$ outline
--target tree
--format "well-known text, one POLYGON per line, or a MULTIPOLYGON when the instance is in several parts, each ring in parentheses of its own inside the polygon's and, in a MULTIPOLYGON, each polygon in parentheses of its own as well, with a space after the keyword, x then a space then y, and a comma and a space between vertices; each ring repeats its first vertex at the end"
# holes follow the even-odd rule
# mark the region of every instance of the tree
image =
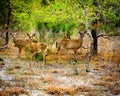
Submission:
POLYGON ((116 33, 109 31, 117 28, 120 21, 120 13, 119 15, 120 11, 119 13, 120 5, 120 1, 118 0, 115 1, 111 0, 87 0, 81 1, 83 0, 77 0, 81 8, 80 11, 82 8, 83 12, 82 17, 85 17, 83 24, 84 23, 86 27, 86 30, 89 26, 91 29, 93 40, 93 53, 96 54, 97 54, 97 39, 101 36, 103 35, 99 35, 101 32, 97 30, 104 30, 104 32, 106 32, 109 36, 109 34, 118 35, 117 31, 116 33))
POLYGON ((118 0, 115 1, 111 0, 83 0, 85 1, 80 0, 76 0, 79 4, 80 8, 80 12, 82 8, 83 12, 84 13, 80 15, 85 18, 82 20, 84 25, 85 25, 86 29, 90 28, 91 30, 91 35, 93 39, 93 42, 91 44, 91 48, 92 48, 90 52, 87 57, 86 61, 86 65, 87 67, 86 71, 89 71, 89 61, 92 55, 96 55, 97 54, 97 50, 98 44, 97 45, 98 39, 99 37, 104 35, 102 33, 103 31, 105 35, 119 35, 119 33, 117 32, 112 31, 115 30, 119 28, 118 24, 120 23, 120 1, 118 0))
MULTIPOLYGON (((1 12, 0 16, 1 20, 0 18, 0 26, 2 26, 5 30, 6 31, 2 34, 5 34, 5 41, 6 39, 5 47, 7 47, 7 45, 9 42, 9 37, 8 36, 10 24, 11 12, 10 4, 10 0, 2 0, 0 3, 0 14, 1 12)), ((3 46, 3 48, 4 48, 4 47, 3 46)))
POLYGON ((114 32, 112 32, 112 34, 111 33, 110 29, 111 30, 115 29, 119 26, 116 26, 119 21, 120 23, 120 13, 119 15, 120 10, 119 12, 120 6, 120 1, 118 0, 115 1, 109 0, 110 1, 106 0, 100 0, 102 1, 98 0, 93 0, 93 6, 98 10, 95 10, 95 12, 98 17, 98 18, 95 19, 92 23, 93 28, 92 30, 92 34, 94 42, 93 51, 94 54, 97 54, 97 48, 98 44, 97 46, 97 41, 100 36, 103 36, 101 35, 96 34, 101 32, 98 32, 98 29, 105 30, 105 32, 109 35, 117 35, 119 35, 114 32))

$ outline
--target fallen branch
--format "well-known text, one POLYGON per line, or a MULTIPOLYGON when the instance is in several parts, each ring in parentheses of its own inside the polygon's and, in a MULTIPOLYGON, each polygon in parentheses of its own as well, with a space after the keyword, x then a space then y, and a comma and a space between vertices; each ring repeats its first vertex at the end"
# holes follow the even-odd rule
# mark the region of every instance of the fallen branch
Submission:
POLYGON ((97 38, 107 36, 120 36, 120 35, 111 35, 103 34, 99 34, 98 33, 97 38))

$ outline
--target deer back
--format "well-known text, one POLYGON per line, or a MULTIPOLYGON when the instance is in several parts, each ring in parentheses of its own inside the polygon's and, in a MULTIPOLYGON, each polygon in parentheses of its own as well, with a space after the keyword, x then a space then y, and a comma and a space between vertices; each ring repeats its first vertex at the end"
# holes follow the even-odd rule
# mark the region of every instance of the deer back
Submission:
POLYGON ((15 43, 15 47, 22 47, 20 48, 25 47, 29 46, 29 39, 22 39, 18 38, 17 34, 18 35, 17 33, 10 33, 11 36, 12 34, 14 45, 15 43))
POLYGON ((68 49, 77 49, 81 47, 83 42, 83 37, 84 35, 82 33, 78 32, 78 37, 79 35, 78 39, 69 39, 65 38, 60 41, 56 43, 58 49, 65 49, 63 48, 68 49))

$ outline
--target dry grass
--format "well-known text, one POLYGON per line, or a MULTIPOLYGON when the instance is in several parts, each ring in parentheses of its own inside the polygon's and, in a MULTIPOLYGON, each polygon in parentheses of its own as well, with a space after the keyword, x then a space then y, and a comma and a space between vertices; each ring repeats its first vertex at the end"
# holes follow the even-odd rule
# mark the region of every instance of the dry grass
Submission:
POLYGON ((59 69, 52 69, 48 70, 50 73, 57 73, 61 70, 59 69))
POLYGON ((120 73, 120 63, 119 66, 116 68, 116 72, 120 73))
POLYGON ((4 62, 2 61, 0 61, 0 66, 4 65, 4 62))
MULTIPOLYGON (((13 69, 20 69, 22 67, 19 65, 15 65, 11 67, 11 71, 13 69)), ((10 68, 9 69, 10 71, 10 68)))
POLYGON ((34 75, 36 73, 34 71, 30 70, 24 70, 22 74, 27 75, 34 75))
POLYGON ((26 76, 17 76, 13 78, 13 82, 14 81, 18 82, 18 86, 27 87, 30 89, 36 89, 37 90, 38 89, 42 89, 43 86, 41 86, 42 80, 41 82, 40 78, 35 78, 31 76, 30 77, 25 75, 26 76))
POLYGON ((15 69, 11 69, 7 71, 7 74, 17 74, 18 72, 19 71, 15 69))
POLYGON ((30 78, 27 76, 21 75, 23 76, 14 76, 12 80, 15 81, 21 82, 22 81, 23 82, 28 80, 30 78))
POLYGON ((0 88, 7 86, 11 85, 10 84, 4 81, 0 78, 0 88))
MULTIPOLYGON (((98 95, 98 93, 94 91, 89 92, 83 96, 100 96, 100 95, 98 95)), ((101 96, 102 96, 102 95, 101 96)))
POLYGON ((76 87, 76 90, 82 92, 89 92, 94 91, 92 88, 92 87, 84 85, 80 85, 76 87))
POLYGON ((114 81, 112 86, 110 88, 111 93, 115 95, 120 95, 120 80, 116 81, 114 81))
POLYGON ((108 91, 112 93, 114 95, 120 95, 120 83, 119 74, 117 77, 116 75, 112 73, 112 74, 108 76, 109 75, 106 75, 102 76, 102 78, 98 81, 96 81, 92 84, 94 85, 101 86, 105 89, 102 91, 108 91))
MULTIPOLYGON (((119 77, 120 69, 120 61, 119 56, 120 58, 119 52, 115 50, 119 50, 119 46, 118 48, 116 47, 113 53, 110 48, 110 41, 105 42, 107 41, 102 40, 99 44, 98 48, 99 54, 98 52, 98 56, 94 56, 92 57, 90 62, 91 66, 90 66, 92 70, 94 69, 103 74, 98 74, 100 78, 97 78, 96 73, 95 74, 96 78, 90 75, 84 71, 79 71, 80 75, 72 75, 74 68, 67 62, 74 57, 69 54, 65 54, 65 52, 61 52, 58 56, 59 57, 59 61, 63 63, 64 64, 58 65, 51 65, 54 64, 58 64, 55 61, 56 57, 55 53, 49 53, 47 57, 48 63, 52 64, 50 65, 44 65, 48 67, 49 68, 44 68, 40 66, 39 65, 39 63, 36 63, 38 66, 36 66, 28 67, 29 63, 26 59, 24 62, 23 58, 21 59, 13 59, 17 57, 18 49, 12 46, 11 44, 9 48, 4 50, 3 52, 4 56, 5 54, 14 55, 10 58, 15 61, 12 61, 10 66, 8 66, 7 70, 6 70, 8 74, 12 74, 14 76, 12 80, 12 82, 16 83, 17 84, 13 87, 9 87, 11 86, 2 80, 0 80, 0 87, 1 89, 5 88, 5 89, 0 91, 0 96, 14 96, 22 94, 27 94, 26 90, 25 90, 20 87, 26 88, 30 89, 28 90, 34 90, 32 89, 43 91, 45 88, 45 90, 48 94, 48 95, 52 94, 56 96, 63 96, 67 95, 72 96, 77 96, 81 95, 86 96, 105 96, 107 92, 113 93, 109 95, 116 95, 120 94, 120 75, 119 77), (73 80, 75 76, 77 76, 77 80, 75 81, 82 79, 85 83, 82 85, 74 85, 74 82, 70 83, 69 77, 73 80), (94 81, 93 86, 93 87, 85 85, 84 84, 87 82, 91 83, 90 79, 91 80, 94 81), (66 79, 63 79, 59 76, 66 76, 66 79), (102 48, 105 46, 107 48, 102 48), (19 87, 15 87, 16 86, 20 86, 19 87), (16 52, 13 51, 16 50, 16 52)), ((81 70, 86 68, 85 67, 83 63, 85 59, 86 61, 86 56, 88 55, 89 49, 82 49, 82 51, 77 56, 77 57, 81 64, 80 64, 76 67, 81 70)), ((22 55, 25 59, 25 53, 23 49, 22 55)), ((79 83, 75 82, 75 84, 79 83)))
POLYGON ((3 55, 12 55, 11 58, 16 58, 17 55, 16 54, 18 53, 18 49, 16 47, 15 48, 13 44, 9 43, 9 44, 8 48, 7 48, 2 51, 0 51, 0 54, 3 55))
POLYGON ((64 94, 69 94, 73 96, 74 96, 75 92, 75 88, 73 87, 63 87, 53 84, 52 84, 48 86, 47 87, 45 90, 46 92, 50 94, 54 94, 58 96, 62 96, 64 94))
POLYGON ((113 83, 102 81, 97 81, 92 84, 95 85, 103 86, 109 89, 113 86, 113 83))
POLYGON ((15 74, 20 73, 18 71, 21 67, 18 65, 13 65, 15 66, 10 66, 7 71, 7 74, 15 74))
POLYGON ((102 52, 101 56, 101 60, 110 61, 112 61, 113 53, 112 51, 106 51, 102 52))
POLYGON ((110 82, 114 81, 118 81, 120 79, 119 74, 120 73, 116 74, 118 73, 115 74, 111 73, 111 75, 106 75, 102 76, 101 80, 110 82))
POLYGON ((77 92, 90 92, 94 90, 91 88, 91 87, 83 85, 75 86, 61 86, 54 84, 50 84, 52 85, 47 86, 47 88, 45 89, 47 93, 52 94, 58 95, 59 96, 63 95, 68 94, 72 96, 76 96, 77 92))
POLYGON ((29 89, 33 89, 37 90, 42 89, 43 85, 42 87, 41 84, 40 80, 36 79, 28 79, 27 82, 24 83, 24 85, 29 87, 29 89))
POLYGON ((0 91, 0 96, 19 96, 21 94, 27 94, 28 96, 28 92, 24 89, 19 87, 14 86, 12 87, 7 87, 7 88, 0 91))
POLYGON ((112 94, 116 95, 120 95, 120 85, 119 88, 116 88, 112 90, 112 94))
POLYGON ((54 81, 54 77, 51 75, 44 77, 42 81, 45 83, 50 83, 54 81))

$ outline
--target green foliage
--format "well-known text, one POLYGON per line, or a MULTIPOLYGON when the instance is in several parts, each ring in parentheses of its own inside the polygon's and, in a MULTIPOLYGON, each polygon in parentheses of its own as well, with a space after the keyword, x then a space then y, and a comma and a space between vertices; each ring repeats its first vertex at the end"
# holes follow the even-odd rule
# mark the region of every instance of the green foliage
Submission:
POLYGON ((0 61, 5 61, 1 58, 0 56, 0 61))
POLYGON ((10 12, 10 8, 9 1, 7 0, 0 0, 0 27, 3 26, 5 26, 3 25, 8 23, 9 16, 7 15, 10 15, 9 10, 10 12))
POLYGON ((74 27, 75 27, 75 24, 72 22, 68 23, 63 23, 61 24, 61 28, 63 32, 70 30, 74 27))
MULTIPOLYGON (((61 30, 65 32, 70 30, 73 28, 80 27, 81 24, 84 24, 84 29, 90 27, 91 27, 91 23, 95 20, 97 20, 104 23, 101 25, 103 26, 107 26, 105 25, 112 26, 112 29, 119 27, 120 21, 120 1, 118 0, 10 0, 11 14, 11 19, 15 19, 15 23, 13 27, 14 30, 31 31, 35 30, 49 29, 51 30, 52 28, 53 33, 58 32, 61 30)), ((1 4, 8 4, 4 3, 7 1, 2 1, 1 4)), ((0 17, 5 16, 0 14, 0 17)), ((107 27, 108 31, 110 27, 107 27)), ((3 13, 6 9, 4 11, 0 11, 3 13)), ((102 28, 104 29, 106 27, 102 28)))
POLYGON ((24 0, 20 0, 22 1, 16 0, 10 0, 11 4, 12 15, 13 15, 16 20, 16 24, 14 25, 16 25, 14 29, 17 30, 29 31, 32 30, 35 24, 35 22, 33 12, 33 1, 35 0, 26 0, 28 1, 24 0))
POLYGON ((52 27, 52 32, 57 33, 58 33, 60 29, 60 25, 58 24, 54 25, 52 27))
POLYGON ((36 53, 35 58, 36 61, 42 61, 43 60, 43 56, 42 53, 36 53))
POLYGON ((45 25, 41 22, 36 22, 36 27, 38 28, 36 28, 39 32, 44 26, 45 25))

